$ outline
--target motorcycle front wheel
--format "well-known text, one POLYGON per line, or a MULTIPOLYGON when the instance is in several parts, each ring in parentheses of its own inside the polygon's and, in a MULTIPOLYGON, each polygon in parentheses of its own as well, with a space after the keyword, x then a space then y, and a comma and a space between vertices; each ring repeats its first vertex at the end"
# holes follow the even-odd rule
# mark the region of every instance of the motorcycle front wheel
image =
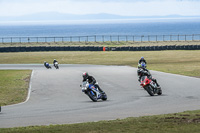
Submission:
POLYGON ((151 86, 147 86, 146 88, 145 86, 145 89, 148 93, 150 96, 154 96, 154 92, 152 87, 151 86))
POLYGON ((94 94, 94 92, 90 91, 88 91, 87 94, 89 97, 93 102, 97 102, 98 99, 97 98, 94 94))

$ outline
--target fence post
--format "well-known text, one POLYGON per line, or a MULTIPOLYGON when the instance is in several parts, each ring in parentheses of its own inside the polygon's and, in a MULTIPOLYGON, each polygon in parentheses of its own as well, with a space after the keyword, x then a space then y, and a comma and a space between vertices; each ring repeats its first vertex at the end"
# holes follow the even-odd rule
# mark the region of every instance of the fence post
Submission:
POLYGON ((185 42, 186 40, 186 34, 185 36, 185 42))
POLYGON ((194 34, 192 34, 192 41, 194 41, 194 34))
POLYGON ((112 42, 112 36, 110 34, 110 42, 112 42))
POLYGON ((21 37, 19 39, 21 44, 21 37))
POLYGON ((156 43, 157 41, 157 34, 156 36, 156 43))
POLYGON ((134 35, 133 37, 133 43, 134 41, 134 35))
POLYGON ((95 36, 95 43, 96 41, 96 34, 95 36))
POLYGON ((178 35, 178 42, 179 40, 179 33, 178 35))
POLYGON ((102 37, 104 43, 104 34, 102 37))
POLYGON ((170 41, 172 41, 172 35, 170 35, 170 41))
POLYGON ((141 39, 141 43, 143 40, 144 34, 143 36, 142 34, 141 39))
POLYGON ((72 42, 72 37, 70 35, 70 42, 72 42))

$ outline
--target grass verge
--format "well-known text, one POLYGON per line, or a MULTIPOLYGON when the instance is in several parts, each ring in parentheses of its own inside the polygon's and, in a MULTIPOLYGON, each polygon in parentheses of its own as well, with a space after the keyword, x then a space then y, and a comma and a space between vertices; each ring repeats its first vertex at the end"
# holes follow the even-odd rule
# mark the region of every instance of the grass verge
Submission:
POLYGON ((61 125, 40 126, 36 126, 24 127, 16 128, 0 129, 0 132, 7 133, 16 133, 14 132, 21 133, 50 133, 48 132, 57 133, 123 133, 121 132, 130 133, 199 133, 200 129, 200 111, 188 111, 186 112, 173 114, 163 115, 150 116, 121 119, 114 120, 108 121, 92 122, 75 124, 61 125))
POLYGON ((26 89, 29 87, 29 83, 31 72, 31 70, 0 70, 0 90, 0 105, 7 105, 14 104, 22 102, 26 100, 28 90, 26 89))

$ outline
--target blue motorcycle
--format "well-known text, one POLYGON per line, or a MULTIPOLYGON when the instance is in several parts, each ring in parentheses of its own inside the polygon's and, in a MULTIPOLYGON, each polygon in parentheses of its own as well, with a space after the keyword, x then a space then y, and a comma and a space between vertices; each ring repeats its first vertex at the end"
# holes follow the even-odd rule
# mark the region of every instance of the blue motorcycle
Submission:
POLYGON ((104 100, 103 101, 107 100, 107 96, 105 92, 101 92, 98 88, 98 83, 97 83, 94 85, 88 83, 88 81, 86 81, 81 85, 82 89, 82 92, 86 92, 84 93, 89 96, 90 99, 94 102, 96 102, 100 99, 104 100))

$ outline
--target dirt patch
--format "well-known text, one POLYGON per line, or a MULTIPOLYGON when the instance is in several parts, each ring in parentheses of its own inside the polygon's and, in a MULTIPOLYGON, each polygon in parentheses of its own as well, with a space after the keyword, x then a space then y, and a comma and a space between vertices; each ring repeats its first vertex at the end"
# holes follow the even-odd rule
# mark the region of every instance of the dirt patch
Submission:
MULTIPOLYGON (((200 123, 200 118, 194 118, 194 119, 183 117, 167 117, 163 119, 168 120, 174 120, 174 122, 188 123, 200 123)), ((191 116, 189 115, 180 115, 183 116, 191 116)))

